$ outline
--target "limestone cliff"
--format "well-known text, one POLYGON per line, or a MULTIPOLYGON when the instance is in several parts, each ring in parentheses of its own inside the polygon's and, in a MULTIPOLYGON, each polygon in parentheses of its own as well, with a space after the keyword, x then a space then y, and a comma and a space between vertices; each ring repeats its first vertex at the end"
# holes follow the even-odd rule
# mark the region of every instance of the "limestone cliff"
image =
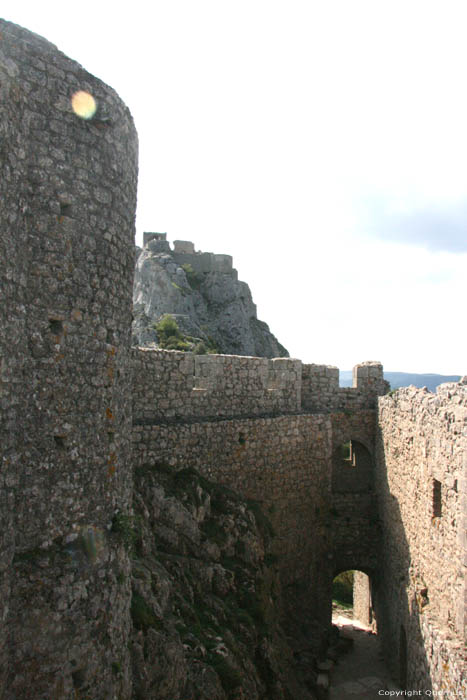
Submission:
POLYGON ((154 326, 165 313, 173 315, 183 333, 202 340, 222 354, 248 355, 273 358, 288 356, 287 350, 278 342, 265 323, 257 319, 256 310, 249 287, 245 282, 239 281, 230 256, 196 252, 192 243, 175 240, 173 251, 165 238, 165 234, 145 234, 146 242, 142 250, 138 248, 133 293, 134 306, 133 344, 143 346, 157 344, 158 339, 154 326), (164 238, 152 238, 148 236, 159 236, 164 238))

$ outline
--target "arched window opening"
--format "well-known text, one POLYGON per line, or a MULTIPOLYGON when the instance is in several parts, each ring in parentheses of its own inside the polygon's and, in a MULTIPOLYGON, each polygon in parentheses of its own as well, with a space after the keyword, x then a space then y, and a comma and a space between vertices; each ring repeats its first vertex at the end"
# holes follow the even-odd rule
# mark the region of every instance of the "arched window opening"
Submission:
POLYGON ((366 447, 361 443, 355 440, 348 440, 340 445, 335 452, 333 460, 332 487, 333 491, 343 493, 366 492, 371 490, 373 481, 373 461, 370 453, 366 447))

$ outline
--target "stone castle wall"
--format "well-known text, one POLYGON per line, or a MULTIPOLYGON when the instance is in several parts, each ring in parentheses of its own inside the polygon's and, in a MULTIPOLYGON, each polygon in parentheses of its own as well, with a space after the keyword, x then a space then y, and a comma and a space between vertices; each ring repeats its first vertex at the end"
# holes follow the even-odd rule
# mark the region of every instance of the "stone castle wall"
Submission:
MULTIPOLYGON (((463 676, 460 645, 465 639, 466 384, 443 388, 435 396, 407 390, 380 401, 379 427, 375 407, 386 388, 380 363, 364 363, 355 368, 353 389, 339 389, 337 368, 302 364, 299 360, 222 356, 204 356, 130 348, 137 154, 137 139, 131 117, 115 93, 41 38, 0 19, 0 237, 2 304, 0 311, 0 404, 1 410, 0 545, 0 698, 7 700, 41 697, 132 697, 128 650, 130 592, 128 555, 112 528, 115 517, 132 513, 132 467, 163 461, 175 469, 191 467, 261 503, 276 529, 275 547, 290 617, 314 639, 313 620, 325 628, 329 624, 331 580, 337 571, 358 567, 372 578, 380 630, 393 665, 404 640, 412 685, 455 688, 463 676), (69 99, 76 90, 87 90, 98 102, 96 117, 85 121, 72 112, 69 99), (355 462, 343 465, 339 450, 350 440, 355 462)), ((219 270, 232 275, 230 257, 191 253, 185 244, 177 254, 195 260, 195 272, 219 270)))
POLYGON ((193 467, 212 480, 229 486, 248 498, 257 500, 262 503, 276 530, 275 553, 281 556, 283 569, 288 572, 291 581, 304 576, 315 543, 307 535, 310 529, 319 534, 325 546, 330 536, 322 522, 323 515, 329 508, 329 500, 331 423, 327 415, 295 415, 266 418, 237 418, 218 421, 192 421, 180 423, 161 423, 154 425, 137 425, 134 429, 134 462, 136 466, 158 462, 169 464, 175 469, 193 467))
POLYGON ((356 366, 353 371, 353 388, 339 388, 339 372, 338 368, 331 366, 311 364, 304 364, 302 372, 302 408, 309 410, 344 410, 349 411, 365 409, 374 409, 376 405, 376 397, 386 393, 388 386, 384 379, 381 364, 377 362, 365 362, 356 366))
POLYGON ((0 643, 0 696, 7 699, 38 697, 67 697, 88 691, 95 697, 127 695, 129 681, 126 642, 129 625, 129 587, 116 581, 130 570, 126 553, 108 532, 116 511, 128 511, 131 502, 130 431, 128 354, 130 336, 137 156, 137 137, 130 114, 115 93, 41 38, 0 19, 0 105, 1 193, 0 236, 2 299, 0 331, 1 400, 0 565, 1 614, 0 643), (73 113, 69 99, 78 89, 91 93, 99 105, 95 120, 86 121, 73 113), (118 677, 112 671, 113 660, 123 669, 118 677))
POLYGON ((466 686, 464 657, 467 547, 466 536, 467 490, 467 383, 441 385, 436 394, 412 388, 399 390, 395 395, 381 398, 379 409, 379 431, 376 480, 383 536, 382 556, 380 560, 381 584, 385 591, 385 601, 377 612, 386 652, 396 673, 404 674, 404 663, 400 663, 405 657, 407 672, 407 687, 449 691, 453 696, 466 686))
POLYGON ((269 413, 290 413, 300 409, 301 361, 282 358, 272 360, 224 355, 195 355, 188 353, 133 348, 133 422, 151 422, 159 419, 248 415, 261 415, 269 413))
MULTIPOLYGON (((209 478, 230 486, 244 496, 261 502, 276 531, 275 552, 279 557, 282 582, 285 590, 294 589, 305 619, 305 610, 312 611, 324 628, 330 616, 330 588, 336 571, 359 566, 370 572, 375 571, 380 531, 374 527, 377 517, 372 477, 375 427, 375 411, 364 407, 375 404, 375 386, 351 389, 343 394, 337 385, 334 389, 334 405, 346 407, 329 412, 330 390, 319 392, 314 401, 315 411, 304 412, 302 405, 303 373, 308 378, 308 367, 297 360, 220 356, 195 356, 181 352, 133 349, 133 398, 134 434, 133 458, 136 467, 161 461, 179 469, 193 467, 209 478), (337 492, 332 487, 333 465, 340 446, 350 440, 359 441, 369 460, 353 471, 350 482, 337 492), (357 396, 350 411, 347 395, 357 396)), ((315 365, 317 374, 328 369, 315 365)))
MULTIPOLYGON (((299 412, 303 410, 313 412, 344 411, 349 414, 363 409, 374 409, 377 395, 385 392, 384 380, 377 384, 369 384, 365 376, 360 377, 355 388, 341 389, 338 384, 338 369, 317 365, 303 365, 300 360, 285 358, 272 359, 227 355, 195 355, 188 353, 140 348, 132 348, 133 383, 133 419, 135 423, 157 421, 161 419, 246 416, 299 412)), ((383 369, 380 363, 364 363, 356 366, 366 372, 370 366, 372 372, 382 379, 383 369)))

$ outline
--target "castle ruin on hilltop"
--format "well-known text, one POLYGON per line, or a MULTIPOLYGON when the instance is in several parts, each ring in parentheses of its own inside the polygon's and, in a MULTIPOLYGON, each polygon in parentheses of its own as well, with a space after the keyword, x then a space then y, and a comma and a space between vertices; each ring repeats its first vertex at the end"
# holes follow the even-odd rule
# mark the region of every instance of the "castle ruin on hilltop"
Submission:
MULTIPOLYGON (((131 516, 134 467, 164 460, 175 469, 189 466, 263 504, 276 529, 275 547, 284 598, 276 602, 288 620, 291 634, 298 624, 319 644, 324 643, 331 618, 331 584, 337 572, 358 569, 356 598, 364 616, 375 616, 389 665, 403 687, 458 694, 467 691, 465 671, 467 538, 467 380, 441 386, 435 394, 409 387, 389 396, 380 363, 366 362, 355 367, 353 389, 339 388, 338 369, 287 358, 272 359, 226 355, 203 356, 130 347, 137 168, 137 137, 131 116, 116 93, 40 37, 0 19, 0 282, 1 286, 0 327, 1 468, 0 477, 0 699, 40 698, 73 698, 84 675, 95 699, 133 697, 128 645, 131 597, 129 551, 110 531, 115 514, 131 516), (79 89, 93 94, 99 107, 95 119, 80 119, 70 108, 70 96, 79 89)), ((194 258, 188 243, 178 243, 174 254, 194 258)))

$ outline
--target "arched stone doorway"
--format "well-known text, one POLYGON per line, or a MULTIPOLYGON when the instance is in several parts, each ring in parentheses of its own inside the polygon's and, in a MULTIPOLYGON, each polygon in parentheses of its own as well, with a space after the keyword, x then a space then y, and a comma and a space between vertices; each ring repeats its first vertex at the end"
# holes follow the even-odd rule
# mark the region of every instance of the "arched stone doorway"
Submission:
POLYGON ((346 570, 337 572, 334 576, 332 584, 332 602, 333 612, 337 609, 341 610, 367 627, 371 627, 373 631, 376 631, 376 619, 373 607, 373 594, 372 574, 370 571, 366 572, 356 569, 348 569, 346 570))

